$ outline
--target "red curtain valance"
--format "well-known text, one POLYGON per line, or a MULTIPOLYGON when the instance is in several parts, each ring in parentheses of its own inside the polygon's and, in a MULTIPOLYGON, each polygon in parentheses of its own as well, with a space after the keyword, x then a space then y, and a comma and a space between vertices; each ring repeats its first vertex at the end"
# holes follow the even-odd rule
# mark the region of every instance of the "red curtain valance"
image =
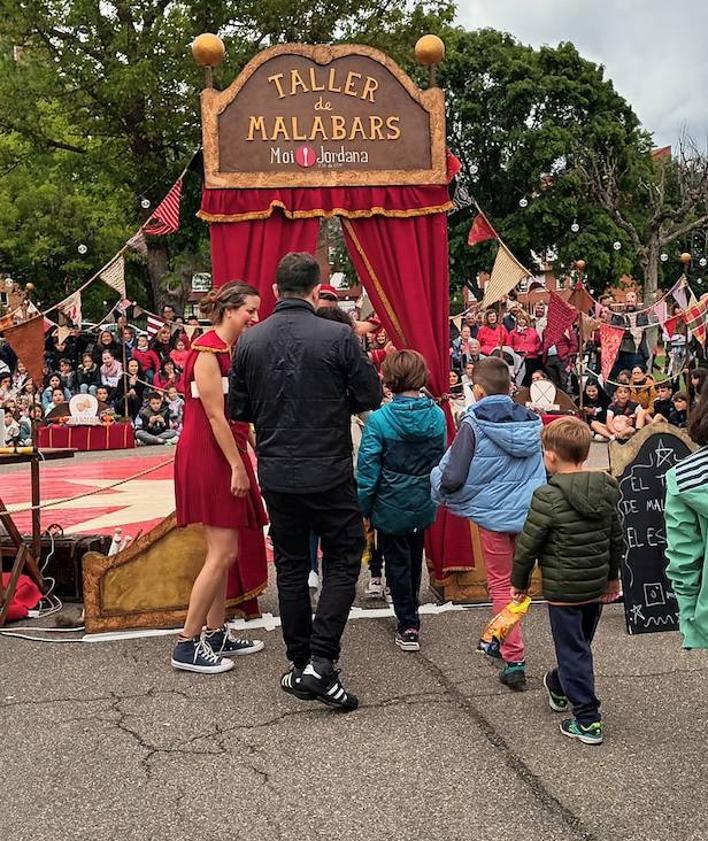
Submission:
POLYGON ((250 189, 203 189, 199 218, 211 223, 238 222, 269 218, 277 207, 289 219, 339 216, 349 218, 359 218, 377 216, 402 217, 420 216, 448 211, 452 206, 446 185, 427 185, 414 187, 365 187, 250 189))

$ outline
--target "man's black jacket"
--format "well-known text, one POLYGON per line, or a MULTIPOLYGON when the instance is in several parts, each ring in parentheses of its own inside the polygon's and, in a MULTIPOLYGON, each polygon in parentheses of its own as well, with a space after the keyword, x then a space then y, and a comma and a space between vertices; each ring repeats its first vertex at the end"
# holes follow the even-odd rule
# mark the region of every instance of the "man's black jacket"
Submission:
POLYGON ((301 299, 286 299, 278 302, 272 315, 240 337, 231 369, 229 406, 232 419, 255 423, 259 478, 263 490, 287 493, 308 493, 326 490, 346 481, 353 473, 350 419, 352 414, 378 408, 382 399, 382 389, 376 372, 349 326, 318 317, 309 303, 301 299))

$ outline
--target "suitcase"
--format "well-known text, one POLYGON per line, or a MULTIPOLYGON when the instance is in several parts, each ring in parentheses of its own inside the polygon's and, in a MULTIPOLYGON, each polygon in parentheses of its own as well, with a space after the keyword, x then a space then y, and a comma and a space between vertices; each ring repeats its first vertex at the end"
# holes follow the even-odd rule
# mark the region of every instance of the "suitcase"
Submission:
MULTIPOLYGON (((106 555, 111 543, 111 536, 103 535, 94 535, 56 536, 52 539, 45 532, 41 538, 41 551, 40 570, 47 564, 43 571, 43 577, 56 580, 52 592, 62 600, 81 602, 83 598, 82 560, 85 553, 91 550, 106 555)), ((10 557, 10 550, 15 553, 8 538, 0 540, 3 556, 10 557)), ((31 538, 24 534, 25 540, 29 543, 31 538)))

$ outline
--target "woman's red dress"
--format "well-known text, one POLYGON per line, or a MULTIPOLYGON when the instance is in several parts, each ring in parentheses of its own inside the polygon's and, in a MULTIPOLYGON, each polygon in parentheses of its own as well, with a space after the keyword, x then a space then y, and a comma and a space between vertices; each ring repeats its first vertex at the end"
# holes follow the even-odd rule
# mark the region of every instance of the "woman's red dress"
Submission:
MULTIPOLYGON (((248 423, 228 422, 250 481, 250 489, 246 497, 235 497, 230 493, 231 469, 215 439, 207 416, 199 397, 193 396, 194 366, 201 352, 215 353, 223 377, 227 377, 231 362, 231 348, 222 341, 212 329, 194 341, 186 360, 183 375, 185 390, 185 403, 182 432, 177 445, 174 470, 177 525, 182 526, 198 523, 217 527, 238 529, 240 533, 239 558, 230 570, 227 600, 230 605, 236 605, 248 617, 260 615, 256 597, 267 587, 267 565, 263 528, 268 523, 247 447, 248 423)), ((225 394, 225 415, 227 410, 225 394)))

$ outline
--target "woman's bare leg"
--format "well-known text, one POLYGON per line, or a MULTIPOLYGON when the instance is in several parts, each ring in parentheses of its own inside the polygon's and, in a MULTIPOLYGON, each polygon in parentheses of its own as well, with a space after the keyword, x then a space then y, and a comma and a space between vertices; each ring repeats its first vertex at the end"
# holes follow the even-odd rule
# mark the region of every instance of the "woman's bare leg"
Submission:
POLYGON ((225 583, 229 568, 237 557, 239 546, 239 530, 204 526, 207 542, 207 555, 203 566, 193 585, 187 616, 182 634, 184 638, 198 637, 207 621, 207 616, 212 610, 216 599, 221 601, 221 615, 217 627, 223 623, 224 615, 223 601, 225 597, 225 583))
POLYGON ((224 624, 225 616, 225 609, 226 593, 228 577, 228 570, 226 570, 222 578, 223 584, 219 589, 208 612, 206 623, 208 628, 213 630, 219 628, 224 624))

